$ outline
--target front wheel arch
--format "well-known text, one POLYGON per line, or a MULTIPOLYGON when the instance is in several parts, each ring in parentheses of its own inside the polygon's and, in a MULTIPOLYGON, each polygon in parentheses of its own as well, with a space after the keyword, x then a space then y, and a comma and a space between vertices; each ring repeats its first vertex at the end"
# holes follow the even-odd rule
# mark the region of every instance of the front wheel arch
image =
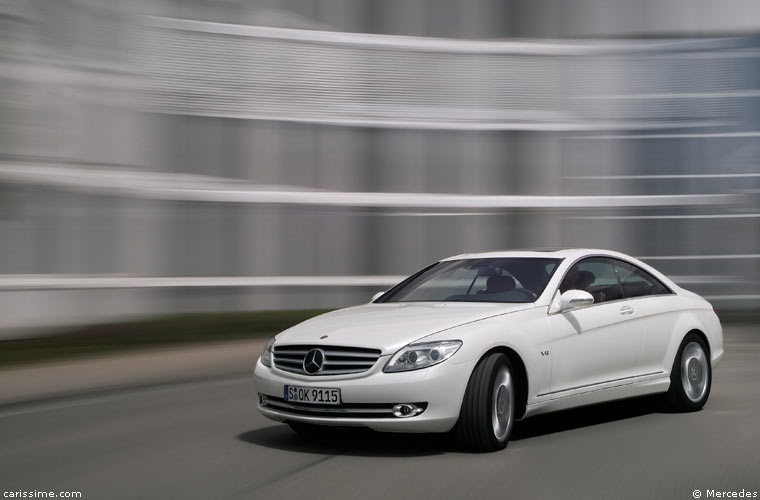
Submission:
POLYGON ((478 363, 489 356, 494 353, 502 353, 506 355, 510 362, 515 373, 514 374, 516 380, 515 391, 515 399, 517 404, 515 410, 515 419, 520 420, 525 414, 527 405, 528 391, 528 377, 526 368, 522 359, 518 353, 512 349, 506 346, 497 346, 484 353, 479 359, 478 363))

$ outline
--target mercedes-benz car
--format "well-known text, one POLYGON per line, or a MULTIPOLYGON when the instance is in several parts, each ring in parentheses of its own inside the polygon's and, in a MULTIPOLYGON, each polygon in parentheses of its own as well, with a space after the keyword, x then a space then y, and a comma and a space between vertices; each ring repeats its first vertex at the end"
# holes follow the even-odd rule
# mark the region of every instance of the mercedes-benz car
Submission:
POLYGON ((450 432, 464 448, 479 451, 495 451, 507 446, 515 420, 546 412, 659 392, 678 411, 697 411, 704 406, 710 394, 712 371, 723 355, 722 327, 712 305, 693 292, 687 291, 646 263, 621 253, 601 250, 574 249, 555 251, 512 251, 459 255, 433 263, 365 304, 322 314, 286 330, 269 341, 257 363, 254 375, 259 411, 268 418, 286 423, 299 433, 319 432, 326 426, 362 426, 383 432, 450 432))

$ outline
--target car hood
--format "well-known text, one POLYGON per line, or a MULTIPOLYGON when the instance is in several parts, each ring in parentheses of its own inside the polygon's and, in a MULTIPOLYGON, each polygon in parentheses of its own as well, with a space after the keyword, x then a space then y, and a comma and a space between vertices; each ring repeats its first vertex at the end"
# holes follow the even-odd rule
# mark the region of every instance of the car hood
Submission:
POLYGON ((410 302, 398 303, 367 304, 331 312, 312 318, 286 330, 277 336, 276 345, 296 344, 355 346, 381 349, 383 354, 392 354, 402 347, 419 339, 454 327, 495 316, 532 308, 535 304, 479 303, 451 303, 410 302))

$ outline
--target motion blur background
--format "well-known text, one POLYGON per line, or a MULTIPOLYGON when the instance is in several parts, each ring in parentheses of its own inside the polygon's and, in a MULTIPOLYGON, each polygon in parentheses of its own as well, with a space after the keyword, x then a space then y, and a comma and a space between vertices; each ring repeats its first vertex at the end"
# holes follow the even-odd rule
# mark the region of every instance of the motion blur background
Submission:
POLYGON ((0 0, 0 337, 26 335, 46 327, 179 312, 338 307, 362 302, 407 274, 439 258, 458 253, 510 248, 580 246, 610 248, 641 257, 685 286, 706 296, 720 309, 757 309, 760 299, 760 4, 754 0, 305 0, 0 0))

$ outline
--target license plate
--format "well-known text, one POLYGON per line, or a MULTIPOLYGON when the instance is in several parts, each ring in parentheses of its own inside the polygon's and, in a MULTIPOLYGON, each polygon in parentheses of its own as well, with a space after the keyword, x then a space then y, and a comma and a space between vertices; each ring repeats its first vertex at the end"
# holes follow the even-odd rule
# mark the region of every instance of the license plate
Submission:
POLYGON ((340 405, 341 401, 339 388, 327 388, 307 387, 284 385, 284 397, 285 401, 312 404, 340 405))

